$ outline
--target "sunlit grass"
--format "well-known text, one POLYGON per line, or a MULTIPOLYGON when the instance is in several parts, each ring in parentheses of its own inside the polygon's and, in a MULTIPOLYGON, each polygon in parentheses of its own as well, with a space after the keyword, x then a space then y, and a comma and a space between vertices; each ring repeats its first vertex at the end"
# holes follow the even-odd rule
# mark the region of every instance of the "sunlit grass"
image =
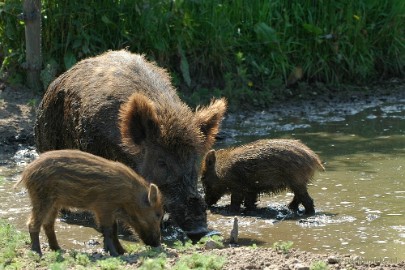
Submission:
POLYGON ((0 269, 101 269, 105 270, 126 269, 133 269, 136 262, 140 269, 219 269, 225 262, 226 258, 220 258, 214 255, 198 253, 198 250, 202 250, 207 241, 211 240, 222 244, 222 238, 217 236, 212 238, 207 238, 194 246, 189 241, 184 245, 180 242, 175 245, 176 255, 169 264, 168 257, 173 256, 173 249, 168 249, 165 244, 158 248, 154 248, 139 244, 126 244, 127 254, 114 258, 102 253, 95 256, 91 253, 70 250, 56 251, 44 250, 42 257, 30 250, 29 238, 27 233, 18 231, 5 220, 0 220, 0 269), (188 253, 193 251, 193 256, 188 253))

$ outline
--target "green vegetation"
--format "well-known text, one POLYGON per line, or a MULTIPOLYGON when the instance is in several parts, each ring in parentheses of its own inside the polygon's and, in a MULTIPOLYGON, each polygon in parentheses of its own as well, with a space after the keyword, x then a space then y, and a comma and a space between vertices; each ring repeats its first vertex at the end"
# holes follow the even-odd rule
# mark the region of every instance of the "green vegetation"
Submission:
POLYGON ((172 269, 175 270, 199 269, 203 270, 204 269, 209 269, 214 270, 221 269, 225 262, 225 259, 216 255, 208 255, 204 254, 194 253, 195 254, 183 256, 179 261, 172 269))
POLYGON ((289 253, 293 245, 293 242, 291 241, 287 241, 285 242, 276 242, 273 244, 273 248, 277 251, 279 251, 285 254, 289 253))
MULTIPOLYGON (((105 270, 126 269, 130 269, 134 268, 133 263, 139 263, 139 269, 147 270, 166 269, 221 269, 225 262, 225 258, 219 257, 215 255, 205 254, 205 255, 198 252, 209 239, 205 239, 196 245, 192 245, 189 241, 184 245, 177 243, 177 247, 182 247, 179 251, 176 261, 169 262, 168 258, 172 252, 164 246, 157 248, 153 248, 140 244, 134 244, 126 245, 127 253, 124 255, 116 258, 102 255, 94 256, 91 254, 73 251, 45 251, 41 259, 37 253, 28 250, 30 241, 27 234, 18 231, 4 220, 0 220, 0 269, 50 269, 54 270, 61 269, 100 269, 105 270), (188 254, 191 251, 193 255, 188 254)), ((217 236, 211 241, 220 242, 222 238, 217 236)))
MULTIPOLYGON (((285 88, 286 84, 293 84, 298 80, 309 83, 320 82, 330 85, 363 83, 382 78, 405 76, 405 0, 313 1, 259 1, 237 0, 231 2, 219 0, 196 1, 128 0, 91 0, 87 1, 43 0, 42 5, 42 38, 44 64, 41 77, 45 87, 59 74, 83 58, 96 55, 109 49, 127 48, 132 51, 146 54, 148 58, 171 71, 174 83, 178 86, 185 99, 193 105, 206 102, 213 96, 227 96, 234 106, 248 103, 252 106, 267 106, 275 97, 285 97, 294 94, 294 89, 285 88)), ((7 79, 10 83, 22 82, 24 77, 21 67, 24 61, 24 23, 18 16, 22 10, 21 1, 17 0, 0 1, 0 73, 9 75, 7 79)))
POLYGON ((318 262, 314 262, 310 267, 310 270, 325 270, 329 269, 329 268, 326 262, 322 261, 316 261, 318 262))
POLYGON ((25 246, 28 240, 27 236, 16 231, 16 229, 5 221, 0 218, 0 270, 8 266, 17 266, 18 262, 14 259, 20 254, 19 250, 25 246))

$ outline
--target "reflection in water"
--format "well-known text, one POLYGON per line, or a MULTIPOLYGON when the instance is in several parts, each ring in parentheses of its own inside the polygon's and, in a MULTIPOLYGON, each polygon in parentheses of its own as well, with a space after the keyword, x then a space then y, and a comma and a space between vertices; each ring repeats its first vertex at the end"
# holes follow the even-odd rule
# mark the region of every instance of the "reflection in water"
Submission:
MULTIPOLYGON (((326 172, 316 174, 313 182, 309 186, 309 192, 315 201, 316 215, 309 217, 293 214, 287 209, 286 204, 291 201, 293 194, 286 192, 275 195, 261 195, 258 212, 242 212, 239 216, 239 244, 272 246, 275 241, 293 241, 295 247, 308 251, 354 253, 365 258, 392 259, 405 260, 405 252, 405 99, 388 99, 382 100, 364 100, 353 103, 337 104, 310 104, 297 108, 293 107, 267 112, 229 115, 225 121, 216 148, 238 145, 262 138, 293 138, 300 139, 317 153, 325 164, 326 172)), ((8 219, 21 230, 26 230, 25 222, 30 209, 28 198, 26 194, 13 190, 12 186, 27 163, 36 156, 34 149, 26 148, 18 152, 15 157, 0 163, 0 199, 2 203, 0 217, 8 219)), ((65 248, 85 249, 89 247, 102 249, 99 233, 92 228, 68 224, 58 220, 56 226, 61 245, 65 248)), ((229 196, 225 196, 208 212, 209 226, 228 237, 233 225, 234 214, 227 211, 230 200, 229 196)), ((44 235, 41 242, 46 242, 44 235)))

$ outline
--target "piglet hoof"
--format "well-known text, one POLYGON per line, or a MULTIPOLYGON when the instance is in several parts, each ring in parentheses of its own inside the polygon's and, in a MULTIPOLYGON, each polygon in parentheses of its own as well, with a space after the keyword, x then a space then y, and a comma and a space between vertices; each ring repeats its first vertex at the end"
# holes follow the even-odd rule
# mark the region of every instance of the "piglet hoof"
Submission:
POLYGON ((39 232, 30 232, 31 244, 31 250, 39 254, 40 258, 42 255, 40 244, 39 237, 39 232))
POLYGON ((40 249, 39 250, 37 249, 31 248, 32 251, 36 253, 37 253, 41 258, 43 254, 42 253, 40 249))
POLYGON ((58 251, 62 249, 61 248, 59 245, 53 246, 50 245, 49 248, 54 251, 58 251))
POLYGON ((115 257, 121 256, 120 255, 117 251, 115 247, 110 242, 109 244, 108 242, 104 244, 104 248, 105 252, 110 254, 110 256, 115 257))

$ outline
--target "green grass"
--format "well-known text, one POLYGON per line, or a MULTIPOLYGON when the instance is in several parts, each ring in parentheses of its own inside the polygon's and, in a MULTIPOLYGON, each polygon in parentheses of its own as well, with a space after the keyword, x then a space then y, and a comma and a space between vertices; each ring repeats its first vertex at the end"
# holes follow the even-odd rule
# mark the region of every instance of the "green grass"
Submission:
POLYGON ((18 262, 14 259, 21 254, 21 250, 25 248, 26 244, 29 240, 27 236, 19 232, 12 226, 5 221, 0 218, 0 270, 8 266, 10 267, 17 266, 18 262))
POLYGON ((285 241, 287 242, 281 241, 283 242, 275 242, 273 245, 273 249, 276 249, 274 250, 279 251, 285 254, 289 253, 293 245, 293 242, 291 241, 285 241))
POLYGON ((189 255, 183 256, 174 266, 172 269, 175 270, 200 269, 201 270, 209 269, 214 270, 221 269, 225 262, 225 259, 216 255, 211 255, 195 253, 191 255, 189 255))
MULTIPOLYGON (((132 51, 146 54, 148 58, 169 69, 173 76, 173 80, 189 103, 193 105, 207 102, 213 96, 227 96, 234 108, 247 103, 254 107, 266 107, 276 98, 289 96, 295 91, 284 87, 294 69, 300 68, 303 72, 302 82, 321 82, 334 87, 344 84, 361 84, 382 78, 401 77, 405 76, 405 1, 400 0, 288 1, 259 1, 236 0, 231 2, 219 0, 195 1, 130 0, 72 1, 42 0, 42 43, 44 63, 41 77, 45 87, 59 74, 83 58, 96 55, 109 49, 127 48, 132 51)), ((21 0, 0 1, 0 46, 1 74, 8 74, 8 82, 23 82, 21 65, 24 61, 24 22, 18 19, 22 7, 21 0)))
POLYGON ((326 262, 322 261, 318 261, 314 262, 310 267, 310 270, 328 270, 329 268, 326 262))
MULTIPOLYGON (((177 254, 172 262, 168 262, 168 257, 173 256, 173 250, 168 250, 165 244, 158 248, 153 248, 140 244, 129 244, 125 246, 127 253, 122 256, 114 258, 107 255, 98 254, 98 256, 94 256, 90 253, 79 252, 71 250, 61 251, 54 252, 54 251, 45 250, 42 257, 30 250, 30 241, 27 233, 17 231, 14 227, 4 220, 0 220, 0 269, 50 269, 54 270, 65 269, 98 269, 107 270, 130 269, 134 268, 133 262, 140 264, 138 269, 220 269, 227 259, 210 254, 204 254, 198 253, 208 239, 205 239, 197 245, 191 245, 191 242, 187 242, 186 245, 177 244, 177 254), (195 254, 189 255, 190 251, 195 254)), ((222 238, 215 237, 211 240, 222 244, 222 238)))

